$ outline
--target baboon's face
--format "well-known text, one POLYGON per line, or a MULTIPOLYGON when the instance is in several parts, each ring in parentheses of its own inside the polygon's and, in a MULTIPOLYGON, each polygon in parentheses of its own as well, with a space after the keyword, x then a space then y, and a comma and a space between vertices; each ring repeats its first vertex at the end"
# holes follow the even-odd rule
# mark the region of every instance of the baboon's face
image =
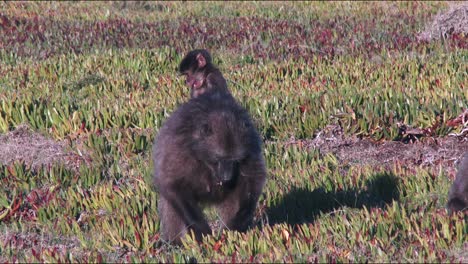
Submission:
POLYGON ((200 120, 194 136, 194 143, 193 148, 196 157, 204 163, 211 171, 216 178, 222 183, 226 183, 233 179, 238 170, 238 163, 247 157, 248 151, 248 137, 250 126, 249 121, 229 111, 223 111, 221 112, 212 112, 207 116, 206 120, 200 120))
POLYGON ((205 77, 203 72, 198 71, 188 71, 185 73, 184 74, 186 78, 186 84, 190 89, 194 90, 202 88, 204 86, 205 86, 205 77))

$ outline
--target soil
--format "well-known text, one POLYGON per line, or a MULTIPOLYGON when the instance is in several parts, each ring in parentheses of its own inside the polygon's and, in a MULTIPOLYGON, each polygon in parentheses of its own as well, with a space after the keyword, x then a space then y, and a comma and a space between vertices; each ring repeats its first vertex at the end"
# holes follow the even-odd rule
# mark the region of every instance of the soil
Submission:
POLYGON ((71 149, 67 141, 56 141, 46 137, 39 133, 35 132, 26 125, 19 125, 16 129, 5 134, 0 134, 0 164, 9 165, 16 161, 21 162, 35 170, 36 170, 44 166, 48 166, 52 164, 63 164, 66 168, 77 171, 79 168, 86 160, 84 156, 78 154, 76 150, 75 151, 71 149))
POLYGON ((355 137, 345 136, 341 128, 335 125, 329 125, 319 132, 315 138, 311 140, 296 140, 292 139, 286 144, 297 144, 309 149, 317 149, 323 155, 333 153, 341 162, 352 165, 369 165, 373 167, 378 167, 391 168, 395 163, 407 168, 420 167, 441 167, 448 172, 451 177, 455 175, 458 160, 463 156, 463 153, 468 152, 468 135, 459 136, 433 137, 426 137, 405 142, 401 141, 387 141, 377 142, 366 138, 362 139, 355 137))

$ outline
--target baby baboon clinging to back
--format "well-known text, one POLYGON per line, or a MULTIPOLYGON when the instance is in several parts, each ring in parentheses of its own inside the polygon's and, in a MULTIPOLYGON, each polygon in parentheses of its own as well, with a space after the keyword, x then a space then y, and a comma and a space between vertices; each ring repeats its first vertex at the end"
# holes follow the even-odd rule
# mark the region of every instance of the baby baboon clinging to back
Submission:
POLYGON ((166 121, 160 130, 153 147, 154 175, 154 182, 159 191, 159 210, 161 222, 161 237, 167 241, 179 243, 182 236, 189 230, 193 230, 197 240, 201 240, 202 234, 210 234, 211 230, 203 215, 200 205, 205 204, 211 204, 216 205, 225 226, 232 230, 244 231, 248 228, 252 221, 257 202, 261 193, 266 177, 266 171, 262 155, 260 138, 246 110, 237 104, 233 97, 219 91, 212 91, 201 95, 180 106, 166 121))
POLYGON ((453 184, 449 193, 447 206, 450 212, 460 211, 464 211, 468 209, 468 152, 466 152, 462 158, 460 163, 458 167, 458 170, 456 178, 453 184))
POLYGON ((190 93, 192 98, 195 98, 208 91, 218 90, 222 92, 229 93, 226 81, 219 69, 214 66, 212 62, 211 56, 207 50, 201 49, 191 51, 184 57, 179 66, 179 72, 186 76, 186 83, 191 89, 190 93))

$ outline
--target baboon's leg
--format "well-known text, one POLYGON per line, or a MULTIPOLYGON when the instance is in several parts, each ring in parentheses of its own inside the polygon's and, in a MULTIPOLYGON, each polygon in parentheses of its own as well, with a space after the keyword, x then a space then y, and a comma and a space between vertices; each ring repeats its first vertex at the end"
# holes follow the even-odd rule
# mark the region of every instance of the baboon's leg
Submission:
POLYGON ((266 177, 266 172, 262 158, 248 160, 243 164, 241 164, 239 177, 235 189, 218 207, 219 213, 226 228, 243 232, 247 230, 252 223, 253 218, 258 200, 261 194, 266 177))
MULTIPOLYGON (((178 220, 174 222, 178 227, 180 222, 184 223, 185 231, 193 230, 193 231, 198 242, 202 240, 202 235, 211 234, 211 229, 208 224, 204 217, 203 212, 194 199, 186 196, 181 193, 170 193, 164 198, 167 202, 166 207, 171 209, 172 219, 167 218, 169 220, 168 224, 171 225, 171 221, 178 220)), ((174 228, 174 231, 176 231, 180 228, 174 228)))
POLYGON ((176 211, 166 199, 161 196, 158 203, 159 214, 160 220, 160 234, 162 239, 170 243, 176 243, 176 244, 180 243, 180 239, 186 234, 187 230, 186 226, 183 220, 176 211))

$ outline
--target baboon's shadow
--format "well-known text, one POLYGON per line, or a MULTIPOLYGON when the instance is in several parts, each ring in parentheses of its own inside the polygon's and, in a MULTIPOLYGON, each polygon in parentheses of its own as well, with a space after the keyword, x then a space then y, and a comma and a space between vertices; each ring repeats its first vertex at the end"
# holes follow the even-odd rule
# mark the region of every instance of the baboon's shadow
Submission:
POLYGON ((351 189, 335 192, 328 192, 323 188, 319 188, 312 191, 302 188, 294 188, 277 203, 267 209, 268 222, 271 225, 279 223, 297 224, 313 222, 320 212, 325 213, 333 211, 341 207, 361 208, 364 207, 383 207, 393 201, 391 200, 399 201, 398 179, 395 175, 388 173, 381 173, 373 176, 366 184, 366 188, 362 189, 351 189))

